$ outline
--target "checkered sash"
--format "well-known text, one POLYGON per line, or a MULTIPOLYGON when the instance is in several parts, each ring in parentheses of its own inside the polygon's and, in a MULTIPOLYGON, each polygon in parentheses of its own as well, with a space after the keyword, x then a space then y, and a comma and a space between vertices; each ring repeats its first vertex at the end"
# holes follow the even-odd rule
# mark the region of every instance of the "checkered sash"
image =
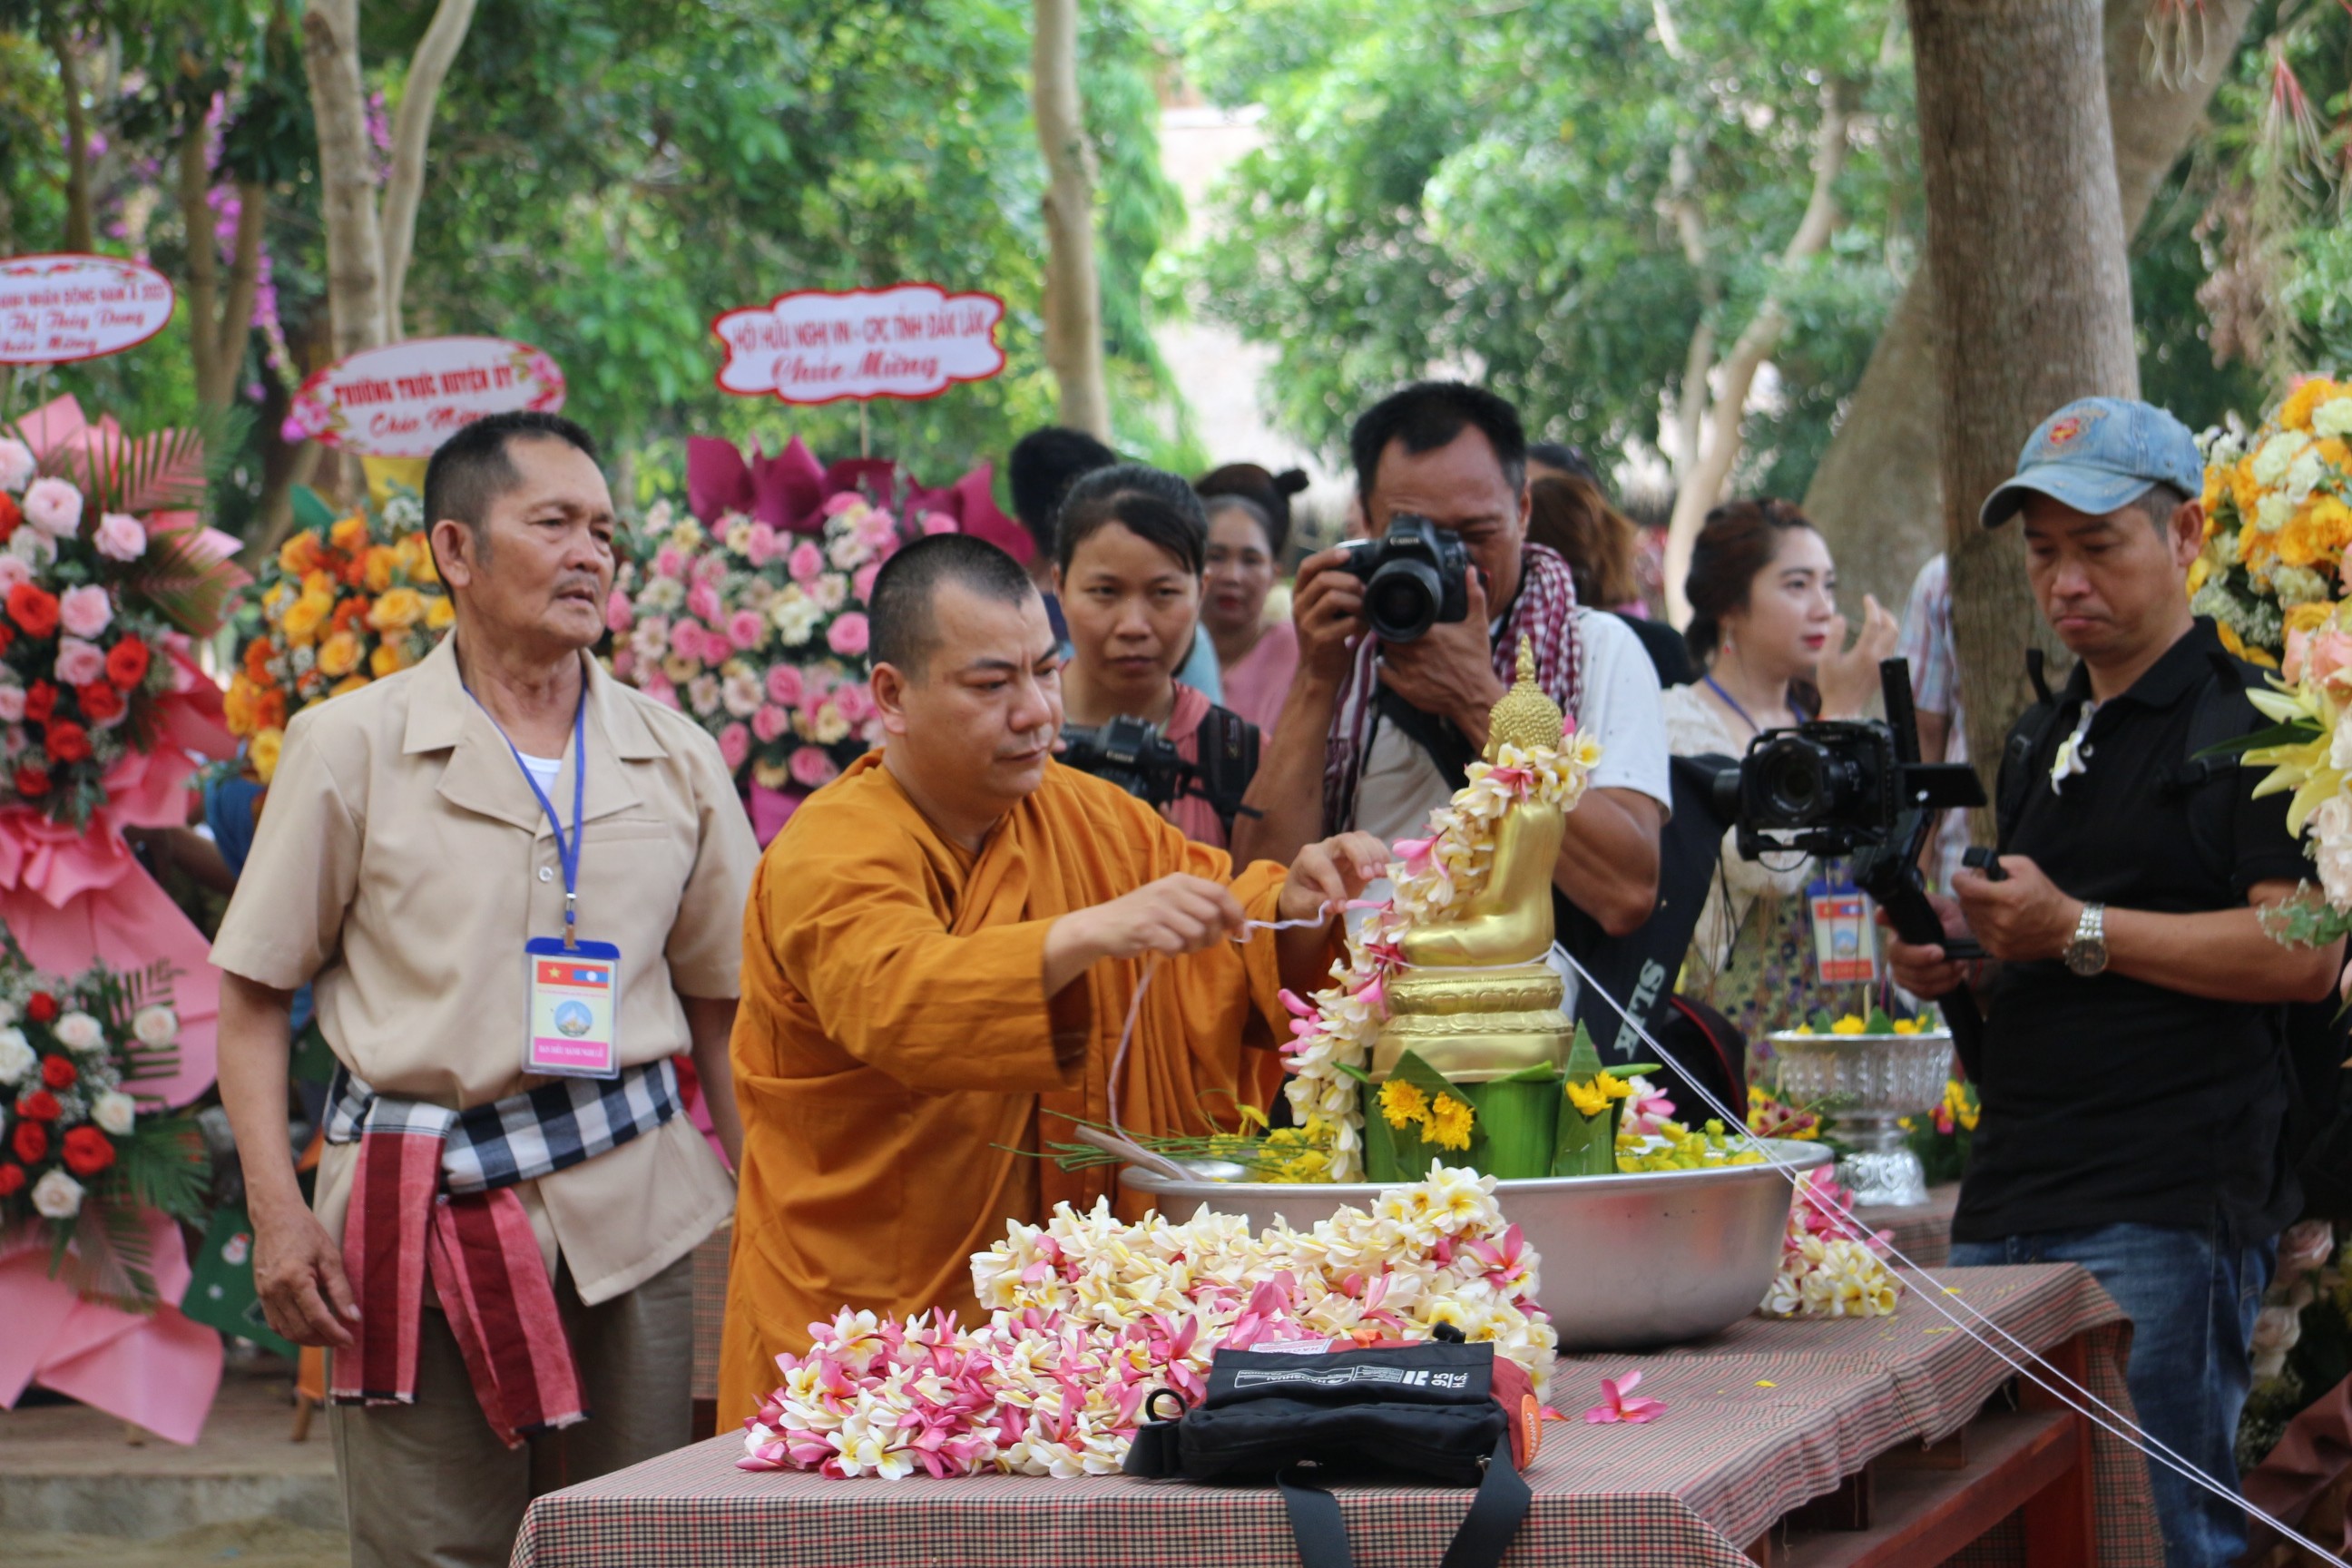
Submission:
POLYGON ((582 1163, 660 1125, 680 1110, 674 1068, 667 1059, 609 1080, 564 1079, 462 1113, 425 1103, 383 1098, 340 1069, 332 1090, 326 1140, 359 1145, 360 1156, 345 1225, 344 1260, 362 1308, 352 1347, 333 1356, 331 1394, 340 1404, 414 1404, 424 1284, 430 1279, 467 1364, 484 1414, 501 1440, 512 1448, 529 1433, 568 1426, 586 1418, 579 1374, 530 1219, 513 1185, 582 1163))

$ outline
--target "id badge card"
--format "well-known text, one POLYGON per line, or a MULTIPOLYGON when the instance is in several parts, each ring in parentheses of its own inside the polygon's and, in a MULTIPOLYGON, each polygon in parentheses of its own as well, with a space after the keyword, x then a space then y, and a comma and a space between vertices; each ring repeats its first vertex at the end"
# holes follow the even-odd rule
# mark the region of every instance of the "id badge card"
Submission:
POLYGON ((537 938, 526 942, 527 1025, 523 1069, 532 1074, 606 1079, 618 1076, 617 1032, 619 952, 613 944, 583 940, 569 947, 562 938, 537 938))
POLYGON ((1875 984, 1881 977, 1872 901, 1849 880, 1841 877, 1811 882, 1806 889, 1817 978, 1823 984, 1875 984))

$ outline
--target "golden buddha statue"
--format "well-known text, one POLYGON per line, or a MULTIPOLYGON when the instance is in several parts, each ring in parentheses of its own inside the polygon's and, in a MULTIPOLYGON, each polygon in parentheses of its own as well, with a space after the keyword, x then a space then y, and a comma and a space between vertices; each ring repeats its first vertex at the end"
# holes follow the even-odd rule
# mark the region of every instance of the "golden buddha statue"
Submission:
MULTIPOLYGON (((1564 1064, 1573 1029, 1559 1007, 1565 992, 1559 978, 1543 961, 1553 942, 1552 878, 1564 831, 1563 807, 1528 801, 1513 805, 1498 824, 1487 873, 1470 893, 1433 921, 1406 931, 1398 946, 1407 967, 1390 977, 1386 992, 1391 1015, 1376 1044, 1371 1065, 1373 1078, 1385 1078, 1403 1051, 1411 1048, 1445 1077, 1462 1082, 1486 1081, 1547 1061, 1564 1064)), ((1492 710, 1485 758, 1492 764, 1506 742, 1526 749, 1560 747, 1565 727, 1561 709, 1537 685, 1531 644, 1520 639, 1516 683, 1492 710)))

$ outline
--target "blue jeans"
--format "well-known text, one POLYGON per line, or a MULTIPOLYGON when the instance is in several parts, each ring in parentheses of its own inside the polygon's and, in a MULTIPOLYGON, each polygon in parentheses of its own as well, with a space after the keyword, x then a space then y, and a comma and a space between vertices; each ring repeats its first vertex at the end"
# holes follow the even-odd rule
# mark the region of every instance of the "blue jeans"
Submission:
MULTIPOLYGON (((2069 1261, 2085 1268, 2134 1323, 2126 1381, 2139 1425, 2181 1459, 2234 1490, 2238 1482, 2232 1449, 2250 1384, 2249 1341, 2275 1260, 2275 1240, 2232 1247, 2220 1227, 2121 1225, 2020 1235, 1994 1242, 1954 1242, 1949 1261, 1955 1268, 2069 1261)), ((2244 1550, 2247 1522, 2242 1508, 2201 1488, 2152 1458, 2148 1468, 2169 1568, 2227 1568, 2244 1550)))

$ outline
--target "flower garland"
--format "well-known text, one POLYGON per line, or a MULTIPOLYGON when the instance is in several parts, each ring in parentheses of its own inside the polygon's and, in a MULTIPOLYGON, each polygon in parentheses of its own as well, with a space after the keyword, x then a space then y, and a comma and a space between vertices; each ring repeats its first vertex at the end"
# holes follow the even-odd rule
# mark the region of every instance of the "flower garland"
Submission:
POLYGON ((440 584, 424 527, 422 505, 414 491, 394 488, 380 506, 372 499, 344 517, 299 530, 288 537, 257 582, 264 626, 243 648, 225 699, 225 715, 231 731, 246 740, 248 766, 264 785, 273 779, 288 721, 308 704, 345 693, 421 661, 454 620, 454 606, 440 584))
POLYGON ((184 633, 206 634, 216 625, 224 597, 240 577, 226 560, 236 542, 201 528, 193 510, 205 488, 205 448, 201 435, 173 429, 130 440, 109 419, 89 425, 71 399, 60 399, 20 421, 0 442, 0 807, 18 805, 79 829, 86 827, 108 799, 107 777, 125 757, 153 751, 163 725, 163 708, 183 691, 184 633))
POLYGON ((1853 1218, 1853 1194, 1825 1168, 1817 1168, 1798 1181, 1792 1199, 1780 1266, 1759 1310, 1768 1318, 1892 1316, 1904 1285, 1884 1260, 1889 1246, 1884 1233, 1864 1233, 1853 1218))
POLYGON ((972 1258, 973 1283, 990 1321, 966 1331, 951 1316, 919 1315, 903 1322, 850 1310, 813 1327, 809 1353, 778 1357, 784 1381, 745 1424, 743 1469, 814 1469, 831 1477, 1013 1473, 1072 1478, 1117 1472, 1152 1390, 1164 1385, 1200 1398, 1213 1350, 1286 1341, 1423 1337, 1446 1323, 1526 1367, 1541 1394, 1558 1341, 1536 1300, 1539 1260, 1496 1204, 1494 1178, 1433 1164, 1425 1181, 1383 1191, 1369 1211, 1345 1207, 1305 1233, 1279 1224, 1254 1235, 1242 1219, 1203 1211, 1181 1225, 1152 1213, 1132 1226, 1114 1218, 1105 1200, 1086 1215, 1059 1205, 1045 1226, 1008 1225, 1006 1239, 972 1258))
POLYGON ((1475 892, 1491 869, 1493 843, 1505 814, 1522 802, 1573 809, 1601 753, 1599 744, 1589 737, 1570 734, 1559 748, 1501 746, 1496 762, 1473 762, 1464 787, 1430 816, 1428 837, 1397 844, 1400 859, 1388 868, 1394 894, 1372 909, 1349 938, 1348 957, 1332 970, 1336 983, 1303 1002, 1286 992, 1283 998, 1294 1015, 1293 1039, 1282 1047, 1293 1076, 1286 1089, 1300 1121, 1318 1116, 1334 1127, 1331 1180, 1360 1180, 1363 1163, 1360 1078, 1386 1016, 1385 982, 1403 964, 1399 944, 1406 932, 1475 892))
POLYGON ((723 512, 709 528, 663 501, 649 510, 638 558, 622 563, 607 606, 614 674, 707 728, 741 787, 814 789, 832 780, 872 743, 877 721, 864 679, 867 637, 866 600, 882 564, 910 536, 954 530, 954 521, 938 513, 899 519, 856 492, 842 492, 824 502, 821 534, 793 535, 741 512, 723 512))
POLYGON ((40 974, 0 931, 0 1094, 5 1100, 0 1121, 0 1231, 12 1239, 31 1229, 50 1246, 52 1278, 71 1259, 82 1294, 140 1310, 152 1310, 157 1298, 142 1240, 141 1210, 155 1207, 178 1219, 202 1220, 210 1165, 192 1121, 136 1099, 136 1085, 176 1070, 179 1025, 162 971, 127 977, 98 964, 70 981, 40 974))

